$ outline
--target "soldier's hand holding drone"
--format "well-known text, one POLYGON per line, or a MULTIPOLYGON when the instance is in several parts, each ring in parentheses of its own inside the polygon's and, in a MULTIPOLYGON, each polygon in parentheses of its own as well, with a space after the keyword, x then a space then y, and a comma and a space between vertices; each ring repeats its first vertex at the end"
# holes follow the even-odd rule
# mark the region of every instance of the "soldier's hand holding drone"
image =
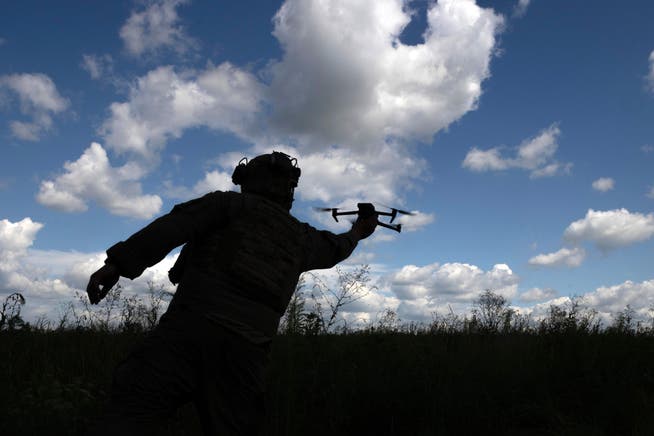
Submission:
POLYGON ((375 230, 377 226, 378 222, 378 215, 375 213, 366 217, 359 216, 352 226, 351 232, 360 240, 364 239, 370 236, 375 230))

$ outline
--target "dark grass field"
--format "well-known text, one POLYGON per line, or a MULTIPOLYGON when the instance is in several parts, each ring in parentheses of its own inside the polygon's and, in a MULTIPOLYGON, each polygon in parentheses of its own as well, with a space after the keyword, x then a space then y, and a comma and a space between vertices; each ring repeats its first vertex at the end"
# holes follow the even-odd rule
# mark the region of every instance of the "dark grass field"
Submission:
MULTIPOLYGON (((479 334, 451 333, 425 334, 379 333, 307 336, 279 336, 274 343, 267 401, 266 435, 462 435, 485 434, 520 435, 654 435, 654 338, 650 335, 603 333, 535 334, 479 334)), ((0 332, 0 435, 82 435, 90 421, 103 409, 114 365, 143 337, 141 333, 76 331, 26 331, 0 332)), ((193 408, 185 407, 172 419, 172 435, 201 434, 193 408)))

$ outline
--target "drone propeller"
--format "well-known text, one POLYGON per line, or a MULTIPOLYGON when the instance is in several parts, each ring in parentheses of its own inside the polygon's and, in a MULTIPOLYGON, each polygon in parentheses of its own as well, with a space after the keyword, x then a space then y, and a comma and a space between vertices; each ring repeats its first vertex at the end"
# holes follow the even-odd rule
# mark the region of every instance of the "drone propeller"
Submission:
POLYGON ((391 212, 378 212, 379 215, 389 216, 391 217, 389 222, 392 224, 398 213, 406 215, 413 216, 415 215, 415 213, 395 208, 381 204, 383 205, 380 205, 386 208, 391 209, 391 212))
POLYGON ((417 215, 413 212, 411 212, 398 209, 395 209, 397 212, 402 214, 412 216, 417 215))
POLYGON ((385 208, 393 210, 401 214, 412 216, 417 215, 413 212, 411 212, 388 206, 382 204, 381 206, 385 207, 385 208))

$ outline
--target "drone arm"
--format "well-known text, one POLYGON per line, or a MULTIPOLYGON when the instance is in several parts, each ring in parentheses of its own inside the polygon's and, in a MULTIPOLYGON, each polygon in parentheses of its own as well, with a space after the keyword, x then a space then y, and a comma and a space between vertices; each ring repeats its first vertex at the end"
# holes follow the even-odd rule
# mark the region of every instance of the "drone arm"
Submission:
POLYGON ((378 221, 377 224, 378 225, 398 232, 399 234, 401 231, 401 224, 397 224, 393 225, 388 224, 378 221))

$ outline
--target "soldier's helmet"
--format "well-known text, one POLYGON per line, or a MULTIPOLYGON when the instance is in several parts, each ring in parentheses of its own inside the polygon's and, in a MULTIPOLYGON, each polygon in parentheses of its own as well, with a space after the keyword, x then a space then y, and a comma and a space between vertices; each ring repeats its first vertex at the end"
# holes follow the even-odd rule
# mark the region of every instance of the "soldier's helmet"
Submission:
POLYGON ((241 160, 233 172, 232 179, 233 183, 241 186, 242 192, 257 194, 277 203, 290 210, 294 199, 294 190, 297 186, 301 172, 297 164, 297 160, 284 153, 273 151, 273 153, 258 156, 248 161, 245 157, 241 160))

